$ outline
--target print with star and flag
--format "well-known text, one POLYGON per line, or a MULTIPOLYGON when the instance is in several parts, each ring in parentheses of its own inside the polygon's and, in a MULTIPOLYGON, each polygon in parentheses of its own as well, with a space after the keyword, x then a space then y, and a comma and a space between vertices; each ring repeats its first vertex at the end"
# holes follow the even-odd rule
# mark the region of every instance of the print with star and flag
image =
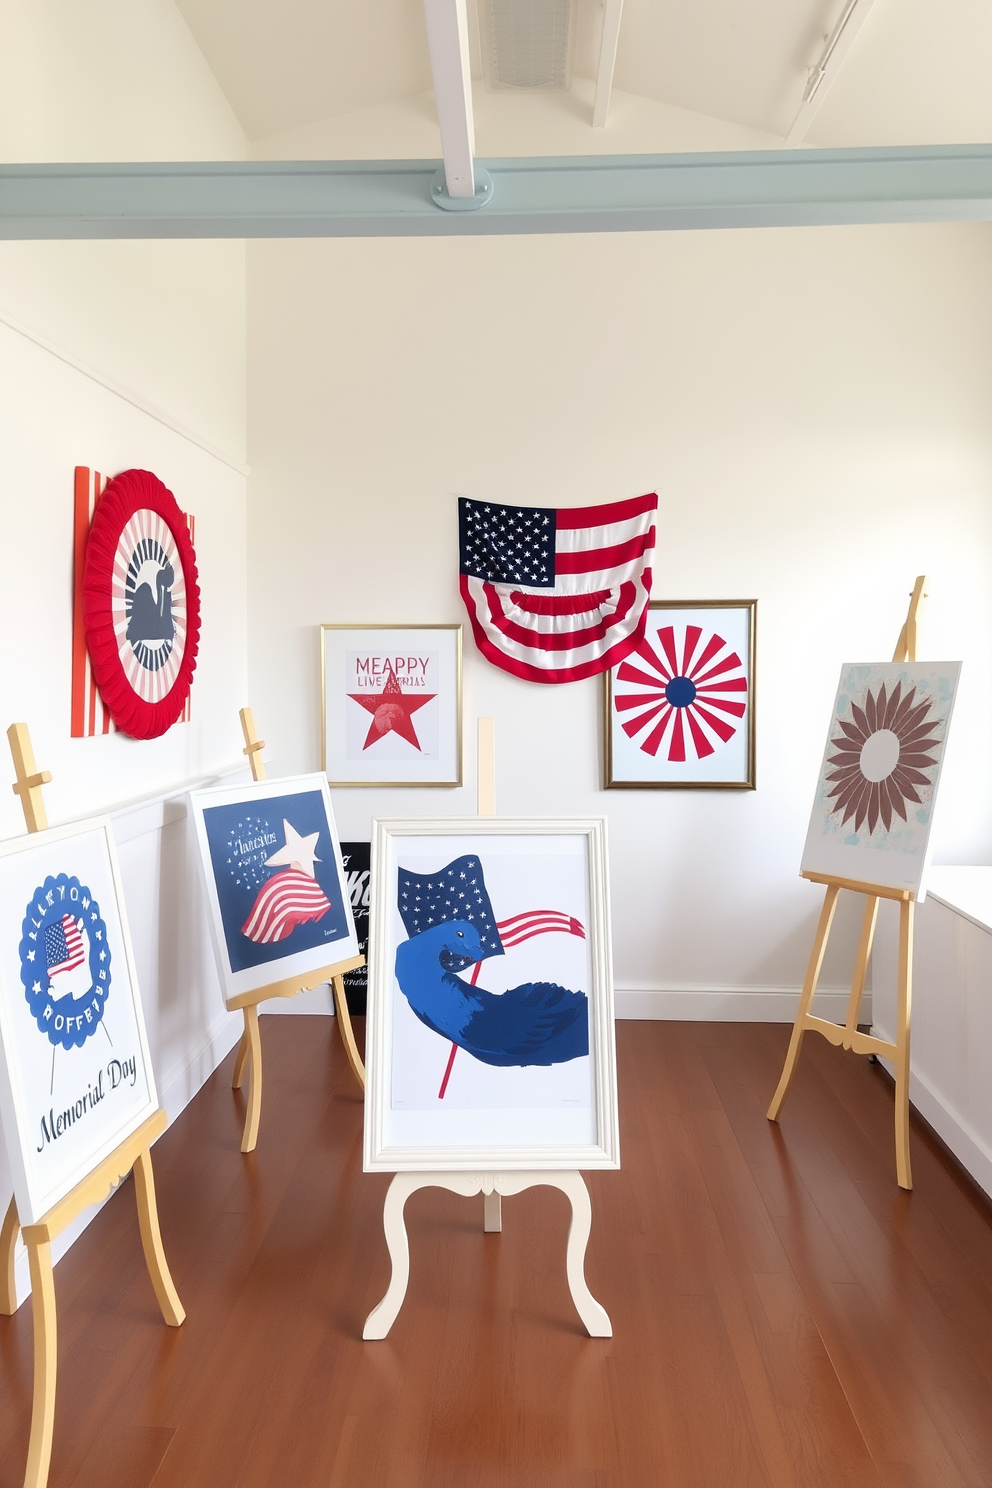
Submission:
POLYGON ((361 650, 348 652, 345 662, 346 695, 348 702, 346 749, 348 759, 408 760, 415 757, 431 761, 439 758, 439 661, 437 653, 424 646, 407 652, 361 650))
POLYGON ((240 803, 205 808, 203 816, 231 970, 236 972, 348 937, 349 925, 322 795, 315 791, 261 798, 256 805, 240 803))

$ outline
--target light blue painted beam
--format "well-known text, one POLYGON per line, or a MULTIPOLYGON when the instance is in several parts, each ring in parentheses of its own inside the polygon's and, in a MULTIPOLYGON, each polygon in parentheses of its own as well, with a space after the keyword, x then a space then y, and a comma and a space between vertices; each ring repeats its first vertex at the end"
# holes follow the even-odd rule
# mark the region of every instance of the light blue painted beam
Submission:
POLYGON ((753 152, 717 154, 526 158, 483 161, 495 182, 491 201, 476 212, 440 211, 429 196, 437 161, 149 163, 0 166, 0 238, 197 238, 474 235, 978 220, 992 219, 992 145, 753 152))

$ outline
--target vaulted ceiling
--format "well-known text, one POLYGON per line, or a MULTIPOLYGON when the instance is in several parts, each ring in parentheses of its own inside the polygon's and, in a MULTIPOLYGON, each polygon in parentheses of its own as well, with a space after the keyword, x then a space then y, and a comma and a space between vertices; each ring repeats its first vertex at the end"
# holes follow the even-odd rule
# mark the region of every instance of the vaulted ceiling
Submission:
MULTIPOLYGON (((176 0, 198 44, 250 140, 425 93, 432 85, 422 0, 176 0)), ((614 81, 619 90, 784 138, 799 106, 808 74, 845 7, 845 0, 624 0, 614 81)), ((992 4, 987 0, 876 0, 809 132, 806 143, 828 145, 975 142, 992 141, 992 92, 988 65, 992 52, 992 4)), ((580 80, 596 76, 604 0, 575 0, 574 74, 580 80)), ((476 91, 484 88, 475 0, 468 0, 476 91)))

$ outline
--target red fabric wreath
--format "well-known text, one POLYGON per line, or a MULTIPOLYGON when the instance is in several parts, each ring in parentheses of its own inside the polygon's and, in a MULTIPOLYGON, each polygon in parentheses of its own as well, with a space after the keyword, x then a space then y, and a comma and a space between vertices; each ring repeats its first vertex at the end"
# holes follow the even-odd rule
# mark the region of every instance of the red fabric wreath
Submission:
MULTIPOLYGON (((96 505, 86 545, 83 578, 83 618, 93 675, 105 704, 118 728, 134 738, 149 739, 165 733, 180 716, 187 700, 196 664, 200 627, 200 601, 195 554, 184 517, 173 495, 153 473, 137 469, 125 471, 111 480, 96 505), (157 638, 142 647, 141 638, 133 645, 130 637, 139 626, 131 619, 125 633, 121 624, 122 571, 131 575, 128 617, 141 595, 134 582, 148 563, 160 575, 172 569, 173 579, 157 586, 160 628, 157 638), (161 542, 152 537, 140 539, 132 552, 121 550, 122 539, 131 520, 146 511, 161 519, 182 570, 181 604, 185 627, 183 648, 177 664, 172 657, 179 624, 173 625, 173 642, 162 639, 172 622, 172 585, 176 575, 161 542), (155 692, 174 670, 172 682, 159 698, 143 697, 134 682, 155 692), (155 549, 162 558, 141 560, 141 554, 155 549), (120 642, 115 628, 114 605, 122 632, 120 642), (149 659, 147 673, 139 663, 142 653, 149 659), (168 620, 161 621, 162 605, 167 606, 168 620), (157 660, 164 653, 168 663, 157 660)), ((145 607, 155 603, 150 586, 145 607)), ((150 524, 148 518, 139 518, 135 528, 150 524)))

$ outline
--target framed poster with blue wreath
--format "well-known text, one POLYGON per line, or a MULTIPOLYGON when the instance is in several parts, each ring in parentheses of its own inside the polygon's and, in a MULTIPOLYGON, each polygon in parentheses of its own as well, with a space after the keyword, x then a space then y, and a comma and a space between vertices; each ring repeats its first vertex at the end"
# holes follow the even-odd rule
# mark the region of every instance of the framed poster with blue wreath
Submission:
POLYGON ((326 777, 316 774, 192 792, 189 799, 198 841, 216 958, 226 1000, 357 957, 358 943, 326 777))
POLYGON ((0 1108, 21 1225, 35 1223, 158 1109, 158 1105, 110 821, 96 819, 0 843, 0 1108))

